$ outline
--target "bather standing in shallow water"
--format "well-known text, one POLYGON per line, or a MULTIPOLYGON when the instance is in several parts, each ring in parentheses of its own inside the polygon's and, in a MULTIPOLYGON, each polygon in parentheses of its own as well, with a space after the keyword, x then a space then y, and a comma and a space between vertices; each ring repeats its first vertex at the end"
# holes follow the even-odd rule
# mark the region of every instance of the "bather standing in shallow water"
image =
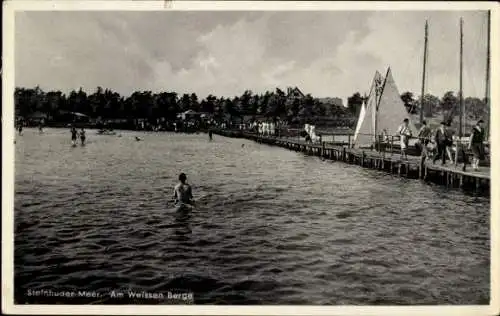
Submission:
POLYGON ((187 176, 182 172, 179 176, 179 183, 175 186, 174 191, 174 198, 176 206, 180 209, 184 208, 188 208, 193 207, 194 203, 191 186, 187 182, 187 176))

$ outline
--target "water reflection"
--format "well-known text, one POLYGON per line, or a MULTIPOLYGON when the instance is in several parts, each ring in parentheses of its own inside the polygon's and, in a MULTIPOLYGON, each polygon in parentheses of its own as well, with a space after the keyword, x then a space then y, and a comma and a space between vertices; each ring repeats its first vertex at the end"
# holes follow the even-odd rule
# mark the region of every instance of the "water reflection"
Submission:
POLYGON ((175 240, 180 241, 188 241, 192 233, 191 221, 192 215, 192 211, 187 209, 181 209, 175 211, 174 216, 174 224, 175 222, 174 228, 175 240))

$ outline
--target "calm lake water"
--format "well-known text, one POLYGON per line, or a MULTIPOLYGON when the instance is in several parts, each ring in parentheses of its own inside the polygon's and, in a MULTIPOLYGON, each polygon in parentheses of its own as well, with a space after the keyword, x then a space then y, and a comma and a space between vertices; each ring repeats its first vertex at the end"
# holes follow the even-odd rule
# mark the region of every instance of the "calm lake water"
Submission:
MULTIPOLYGON (((192 293, 197 304, 489 304, 490 255, 489 228, 490 201, 483 197, 477 197, 355 166, 327 161, 279 148, 215 135, 211 143, 206 134, 188 135, 161 133, 121 132, 121 136, 97 136, 94 130, 87 131, 88 145, 71 148, 69 129, 49 129, 41 136, 35 129, 26 129, 23 136, 16 136, 15 234, 15 299, 17 303, 128 303, 130 299, 112 300, 107 293, 114 290, 157 293, 192 293), (179 172, 186 172, 194 190, 197 207, 191 214, 178 214, 172 208, 173 189, 179 172), (42 290, 50 291, 98 291, 100 298, 64 298, 47 295, 30 296, 27 291, 42 290), (140 136, 144 141, 136 142, 134 136, 140 136)), ((133 301, 140 304, 168 304, 165 299, 142 299, 133 301)))

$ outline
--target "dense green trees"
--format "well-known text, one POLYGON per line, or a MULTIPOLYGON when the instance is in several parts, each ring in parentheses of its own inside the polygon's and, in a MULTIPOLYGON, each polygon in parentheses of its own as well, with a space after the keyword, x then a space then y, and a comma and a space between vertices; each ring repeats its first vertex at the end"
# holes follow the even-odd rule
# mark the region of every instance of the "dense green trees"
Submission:
MULTIPOLYGON (((328 122, 324 124, 335 125, 336 121, 342 121, 342 125, 354 125, 364 98, 358 91, 347 99, 347 108, 322 99, 315 98, 309 94, 298 97, 291 96, 279 89, 272 92, 268 91, 263 94, 256 94, 249 90, 244 91, 242 95, 231 98, 218 97, 210 95, 200 101, 195 93, 178 95, 174 92, 153 93, 149 91, 137 91, 126 97, 110 90, 98 86, 93 93, 88 94, 81 89, 65 94, 60 91, 43 92, 38 86, 32 89, 22 88, 16 88, 15 95, 16 116, 28 117, 37 112, 46 113, 48 121, 55 120, 63 113, 72 112, 78 112, 103 121, 110 119, 146 119, 154 123, 161 118, 171 122, 175 121, 179 113, 189 110, 211 114, 217 121, 227 121, 235 118, 260 116, 271 120, 280 119, 285 120, 292 124, 328 122)), ((446 92, 441 99, 429 94, 424 96, 424 117, 431 117, 441 115, 445 118, 455 116, 458 112, 458 97, 452 92, 446 92)), ((483 100, 467 96, 464 100, 467 118, 474 119, 483 118, 488 113, 483 100)), ((420 97, 416 97, 410 92, 405 92, 400 96, 409 112, 414 114, 420 111, 420 97)))
POLYGON ((38 86, 33 89, 16 88, 15 95, 16 116, 29 117, 36 112, 46 113, 49 121, 66 112, 78 112, 103 121, 110 119, 146 119, 154 123, 157 119, 163 118, 167 121, 175 121, 179 113, 189 110, 211 114, 217 121, 225 121, 246 116, 257 116, 267 118, 271 120, 282 119, 298 123, 305 121, 314 116, 330 116, 332 119, 349 116, 348 110, 340 106, 323 103, 309 95, 299 98, 289 98, 284 91, 277 89, 273 92, 267 92, 263 94, 254 94, 251 90, 244 91, 243 95, 230 98, 218 97, 210 95, 200 101, 195 93, 179 95, 173 92, 163 92, 154 94, 150 91, 136 91, 128 97, 124 97, 113 91, 99 87, 91 94, 87 94, 84 90, 72 91, 66 95, 59 91, 44 92, 38 86))

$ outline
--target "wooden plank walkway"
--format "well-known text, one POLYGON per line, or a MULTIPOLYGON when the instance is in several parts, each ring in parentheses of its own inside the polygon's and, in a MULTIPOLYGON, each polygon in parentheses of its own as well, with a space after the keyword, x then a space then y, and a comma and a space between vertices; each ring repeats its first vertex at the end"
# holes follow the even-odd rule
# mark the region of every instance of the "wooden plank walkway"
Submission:
POLYGON ((349 148, 346 143, 344 146, 340 145, 313 143, 308 142, 296 138, 261 136, 251 133, 240 131, 236 131, 218 130, 213 132, 223 136, 249 139, 257 142, 281 147, 330 160, 339 161, 351 164, 355 164, 365 168, 381 170, 404 177, 415 179, 420 179, 449 187, 458 187, 466 189, 473 189, 477 191, 489 194, 490 178, 490 168, 486 167, 481 167, 479 171, 473 171, 469 165, 465 172, 462 170, 463 164, 456 165, 450 162, 443 166, 438 160, 435 164, 428 160, 423 164, 420 157, 414 156, 408 156, 408 159, 402 159, 401 155, 396 153, 384 153, 369 149, 349 148))

